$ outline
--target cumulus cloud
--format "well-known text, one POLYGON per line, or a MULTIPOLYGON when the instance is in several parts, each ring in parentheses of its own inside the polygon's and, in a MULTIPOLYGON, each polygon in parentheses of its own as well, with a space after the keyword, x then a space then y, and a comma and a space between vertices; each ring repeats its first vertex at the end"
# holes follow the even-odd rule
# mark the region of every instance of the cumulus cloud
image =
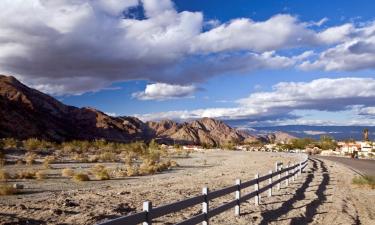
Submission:
POLYGON ((171 83, 183 85, 204 81, 213 76, 229 73, 246 73, 260 69, 276 69, 294 66, 300 59, 290 56, 278 55, 277 50, 340 43, 346 41, 352 28, 348 25, 317 32, 309 28, 308 23, 299 21, 294 15, 276 15, 264 21, 254 21, 248 18, 238 18, 222 24, 218 21, 204 21, 204 16, 201 12, 177 11, 171 0, 34 0, 27 1, 17 0, 2 0, 0 5, 3 10, 0 16, 0 73, 15 75, 28 84, 56 94, 73 93, 77 94, 110 86, 114 82, 139 79, 160 83, 171 83), (140 18, 127 16, 133 10, 139 10, 140 18), (341 35, 333 36, 334 32, 341 35))
MULTIPOLYGON (((156 120, 170 118, 184 120, 205 117, 210 117, 227 120, 252 120, 258 121, 294 119, 298 118, 292 111, 302 109, 309 110, 328 111, 332 112, 350 110, 352 106, 371 107, 375 107, 375 79, 371 78, 341 78, 335 79, 323 78, 314 80, 310 82, 281 82, 274 86, 272 91, 266 92, 256 92, 251 94, 247 97, 236 101, 237 106, 232 108, 212 108, 202 109, 164 112, 152 114, 138 115, 142 120, 156 120)), ((372 108, 368 108, 366 111, 371 112, 372 108)))
POLYGON ((337 41, 336 39, 344 40, 344 42, 322 51, 317 59, 307 60, 300 64, 299 67, 304 70, 317 70, 322 69, 328 71, 347 71, 371 69, 375 69, 375 23, 369 23, 367 26, 356 28, 349 24, 334 28, 329 29, 322 33, 321 38, 329 42, 337 41))
POLYGON ((193 93, 198 89, 193 85, 189 85, 185 86, 180 85, 176 85, 161 83, 157 83, 153 84, 148 84, 143 92, 136 92, 132 94, 132 97, 136 98, 140 100, 163 100, 180 98, 193 97, 193 93))

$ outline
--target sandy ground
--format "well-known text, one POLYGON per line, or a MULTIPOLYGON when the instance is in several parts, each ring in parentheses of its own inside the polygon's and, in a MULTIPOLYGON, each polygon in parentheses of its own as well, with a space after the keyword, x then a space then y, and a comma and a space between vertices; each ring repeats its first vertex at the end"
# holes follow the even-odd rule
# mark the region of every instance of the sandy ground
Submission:
MULTIPOLYGON (((176 159, 181 166, 174 170, 151 176, 137 177, 106 181, 93 181, 77 184, 65 178, 52 177, 43 181, 32 181, 24 182, 29 190, 29 194, 1 197, 0 202, 0 224, 93 224, 113 218, 141 211, 142 202, 146 200, 152 201, 154 206, 158 206, 180 200, 200 194, 202 186, 207 186, 213 190, 234 184, 234 179, 239 178, 245 181, 253 178, 256 173, 264 174, 274 167, 275 161, 281 161, 285 163, 299 161, 302 156, 295 154, 219 151, 212 151, 204 153, 193 153, 190 158, 176 159)), ((352 171, 333 162, 316 159, 311 159, 305 173, 287 187, 284 185, 280 191, 274 190, 274 196, 270 198, 265 196, 262 197, 260 206, 255 206, 253 198, 242 205, 240 217, 235 217, 233 209, 211 219, 211 224, 329 224, 375 224, 375 191, 358 189, 351 186, 351 179, 354 175, 352 171)), ((159 218, 152 224, 172 224, 200 213, 200 204, 178 213, 159 218)), ((214 207, 231 200, 235 197, 231 195, 212 201, 210 207, 214 207)), ((252 187, 243 191, 242 195, 254 189, 252 187)), ((76 165, 81 168, 86 165, 76 165)))

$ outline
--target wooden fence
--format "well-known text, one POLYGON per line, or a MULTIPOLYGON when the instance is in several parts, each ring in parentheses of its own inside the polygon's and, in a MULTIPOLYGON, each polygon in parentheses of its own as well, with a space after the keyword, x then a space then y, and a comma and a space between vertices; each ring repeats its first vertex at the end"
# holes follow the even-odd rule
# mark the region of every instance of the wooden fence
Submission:
POLYGON ((143 203, 143 211, 138 213, 122 217, 99 224, 102 225, 134 225, 142 223, 144 225, 151 225, 153 219, 183 210, 201 203, 203 212, 175 225, 191 225, 201 223, 204 225, 208 225, 209 219, 219 214, 232 208, 234 208, 235 215, 239 216, 240 214, 241 203, 253 198, 256 205, 260 204, 260 194, 267 192, 270 198, 272 195, 272 188, 275 187, 279 190, 283 181, 285 181, 285 186, 289 185, 290 180, 294 181, 302 172, 307 165, 307 157, 306 159, 297 164, 288 165, 284 169, 282 163, 275 163, 275 171, 270 170, 268 174, 260 177, 259 174, 255 174, 255 179, 243 182, 239 179, 235 180, 235 185, 227 187, 222 189, 209 192, 208 187, 203 187, 201 195, 166 205, 153 208, 151 202, 147 201, 143 203), (231 201, 214 208, 209 208, 209 202, 214 199, 227 195, 235 192, 235 198, 231 201), (254 191, 241 196, 241 190, 249 187, 254 185, 254 191), (265 182, 268 181, 266 185, 261 186, 260 184, 265 182))

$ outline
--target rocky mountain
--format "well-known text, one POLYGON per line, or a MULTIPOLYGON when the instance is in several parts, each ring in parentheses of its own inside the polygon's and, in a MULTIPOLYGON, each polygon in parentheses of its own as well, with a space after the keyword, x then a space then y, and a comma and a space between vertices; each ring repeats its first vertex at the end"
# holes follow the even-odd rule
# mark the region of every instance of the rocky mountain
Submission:
POLYGON ((74 139, 92 139, 103 138, 114 141, 127 141, 146 138, 145 135, 147 128, 144 123, 136 118, 130 117, 112 117, 92 108, 78 108, 65 105, 51 97, 34 89, 32 89, 23 84, 13 77, 0 75, 0 137, 13 137, 23 139, 31 137, 37 137, 43 139, 59 141, 74 139))
POLYGON ((202 118, 202 119, 181 123, 180 124, 170 120, 165 120, 158 122, 147 122, 148 127, 155 132, 154 135, 162 142, 168 143, 191 144, 205 144, 215 146, 229 142, 236 143, 244 142, 243 141, 250 136, 241 132, 229 126, 221 121, 210 118, 202 118))
POLYGON ((23 84, 13 77, 9 76, 0 75, 0 138, 5 137, 11 137, 22 139, 33 137, 50 140, 61 141, 76 139, 90 140, 103 138, 112 141, 129 142, 139 140, 143 140, 147 141, 154 138, 163 143, 174 144, 172 143, 185 144, 204 144, 215 146, 230 142, 235 143, 262 141, 266 142, 283 140, 288 137, 276 133, 272 136, 258 136, 245 131, 237 130, 218 120, 207 118, 181 123, 169 120, 165 120, 157 122, 143 122, 137 118, 133 117, 113 117, 106 114, 93 108, 79 108, 65 105, 52 97, 34 89, 30 88, 23 84))

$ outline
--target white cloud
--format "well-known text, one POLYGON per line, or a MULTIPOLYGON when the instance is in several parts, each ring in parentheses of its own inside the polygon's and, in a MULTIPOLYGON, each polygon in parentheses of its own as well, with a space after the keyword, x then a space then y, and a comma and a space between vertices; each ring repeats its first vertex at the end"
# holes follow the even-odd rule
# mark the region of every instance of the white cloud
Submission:
POLYGON ((181 98, 192 97, 194 92, 198 89, 193 85, 181 86, 183 85, 176 85, 161 83, 157 83, 153 84, 148 84, 143 92, 136 92, 132 94, 132 97, 136 98, 140 100, 165 100, 170 99, 181 98))
POLYGON ((349 25, 328 29, 319 33, 309 28, 307 23, 299 21, 294 15, 276 15, 264 21, 254 21, 248 18, 238 18, 223 24, 218 21, 204 21, 204 15, 200 12, 177 12, 171 0, 32 0, 28 1, 16 0, 2 0, 0 6, 3 10, 0 16, 0 73, 13 75, 23 79, 28 85, 48 87, 44 90, 58 90, 58 94, 71 93, 76 94, 101 89, 110 85, 114 82, 139 79, 160 83, 171 83, 183 85, 200 82, 217 75, 238 73, 242 74, 261 69, 276 69, 294 66, 296 62, 311 57, 308 50, 305 55, 288 57, 277 54, 277 50, 340 43, 348 39, 349 25), (123 18, 123 14, 136 6, 143 9, 145 18, 123 18), (333 37, 332 32, 341 34, 333 37))
POLYGON ((375 69, 375 23, 371 23, 366 26, 358 28, 354 28, 350 23, 337 28, 330 28, 321 34, 321 39, 327 42, 334 42, 338 40, 344 40, 344 42, 323 51, 316 60, 307 60, 300 64, 299 67, 304 70, 315 70, 322 69, 327 71, 331 71, 335 70, 340 71, 349 71, 356 70, 375 69))
POLYGON ((293 111, 301 109, 324 111, 330 111, 332 112, 350 110, 352 106, 360 105, 363 107, 375 106, 375 79, 371 78, 341 78, 335 79, 324 78, 306 82, 281 82, 274 86, 272 91, 266 92, 257 92, 250 94, 247 98, 239 99, 236 107, 230 108, 210 108, 202 109, 165 112, 141 115, 135 115, 144 120, 156 120, 169 118, 182 120, 206 117, 210 117, 228 120, 243 120, 264 121, 287 120, 292 118, 296 121, 299 116, 293 115, 293 111))

